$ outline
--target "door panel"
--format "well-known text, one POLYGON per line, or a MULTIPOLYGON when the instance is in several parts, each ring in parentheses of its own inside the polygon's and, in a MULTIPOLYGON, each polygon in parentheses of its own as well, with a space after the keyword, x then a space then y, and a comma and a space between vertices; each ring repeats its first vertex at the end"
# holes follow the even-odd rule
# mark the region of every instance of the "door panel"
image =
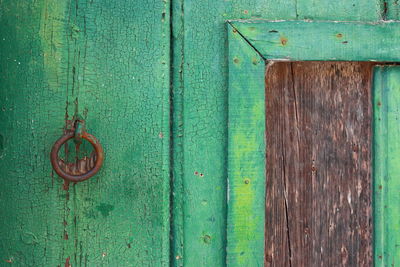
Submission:
POLYGON ((33 266, 167 266, 169 261, 169 54, 169 1, 130 1, 80 0, 64 1, 21 1, 5 0, 0 3, 1 38, 0 43, 0 168, 1 177, 0 204, 0 265, 33 266), (105 150, 105 162, 99 174, 85 182, 67 185, 52 172, 49 156, 52 145, 63 133, 66 120, 77 114, 82 115, 86 121, 87 130, 99 139, 105 150))
POLYGON ((276 63, 268 67, 266 78, 266 138, 267 142, 266 167, 266 204, 265 261, 266 266, 370 266, 372 262, 371 163, 371 95, 372 63, 326 62, 298 62, 294 63, 276 63))

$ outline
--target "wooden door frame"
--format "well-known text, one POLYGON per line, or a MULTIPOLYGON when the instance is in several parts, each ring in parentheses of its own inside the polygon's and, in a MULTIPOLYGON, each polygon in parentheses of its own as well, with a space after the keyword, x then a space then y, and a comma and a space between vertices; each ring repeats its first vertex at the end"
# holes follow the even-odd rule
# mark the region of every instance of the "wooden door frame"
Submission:
MULTIPOLYGON (((227 221, 227 266, 263 266, 264 262, 265 193, 266 170, 265 165, 266 146, 265 133, 265 73, 269 62, 278 61, 357 61, 400 62, 400 45, 397 41, 400 37, 400 22, 383 22, 378 23, 323 21, 279 21, 257 20, 233 20, 227 22, 229 47, 228 60, 229 71, 228 116, 228 164, 227 221)), ((374 219, 377 214, 382 218, 375 221, 374 232, 381 237, 374 240, 374 253, 375 261, 394 256, 388 255, 385 245, 390 238, 394 241, 388 228, 390 216, 381 215, 387 203, 384 199, 379 200, 379 190, 389 184, 383 177, 378 175, 380 189, 375 180, 373 189, 374 207, 374 219)), ((391 183, 391 193, 400 188, 400 182, 391 183)), ((381 143, 388 141, 381 140, 382 131, 374 131, 381 143)), ((375 75, 385 69, 381 67, 375 71, 375 75)), ((378 109, 376 102, 373 109, 378 109)), ((376 175, 373 171, 374 181, 376 175)))

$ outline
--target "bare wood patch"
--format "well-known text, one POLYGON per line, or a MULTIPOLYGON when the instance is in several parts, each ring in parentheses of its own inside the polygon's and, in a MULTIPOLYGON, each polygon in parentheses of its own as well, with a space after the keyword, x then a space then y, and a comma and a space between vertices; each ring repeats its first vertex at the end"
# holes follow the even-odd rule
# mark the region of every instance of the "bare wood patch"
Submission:
POLYGON ((281 63, 269 67, 266 77, 266 134, 267 142, 266 235, 266 266, 372 266, 371 188, 371 109, 370 96, 372 63, 314 62, 281 63))

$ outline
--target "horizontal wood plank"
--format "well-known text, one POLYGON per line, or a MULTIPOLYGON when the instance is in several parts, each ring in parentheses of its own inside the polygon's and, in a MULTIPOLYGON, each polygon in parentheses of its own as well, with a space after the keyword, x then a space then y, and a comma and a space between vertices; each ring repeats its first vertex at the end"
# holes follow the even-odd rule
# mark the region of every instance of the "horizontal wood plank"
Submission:
POLYGON ((398 41, 400 37, 400 22, 375 22, 371 23, 359 22, 312 21, 277 21, 255 20, 247 20, 245 21, 232 21, 230 22, 265 59, 274 60, 307 61, 311 60, 326 61, 367 61, 400 62, 400 44, 398 41))

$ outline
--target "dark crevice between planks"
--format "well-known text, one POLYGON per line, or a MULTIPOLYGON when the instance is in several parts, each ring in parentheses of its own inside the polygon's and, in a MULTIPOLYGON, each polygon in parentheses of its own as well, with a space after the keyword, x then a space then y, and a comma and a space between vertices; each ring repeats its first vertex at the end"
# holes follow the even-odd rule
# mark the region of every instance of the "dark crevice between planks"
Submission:
MULTIPOLYGON (((283 188, 284 199, 285 217, 286 223, 286 227, 288 246, 288 256, 289 266, 292 267, 292 263, 291 261, 292 257, 290 239, 291 241, 290 230, 289 220, 288 203, 288 195, 286 181, 287 180, 283 179, 283 183, 284 189, 283 188)), ((282 169, 283 173, 283 176, 286 177, 285 170, 285 168, 282 169)), ((282 157, 283 161, 285 160, 285 156, 283 153, 282 157)))
POLYGON ((303 62, 287 63, 281 62, 268 65, 266 73, 266 122, 267 156, 266 221, 266 245, 265 266, 368 266, 372 265, 371 160, 371 123, 372 119, 371 98, 372 63, 348 62, 303 62))
POLYGON ((171 189, 170 196, 170 260, 171 266, 180 267, 184 266, 184 245, 183 218, 184 214, 183 207, 183 170, 184 166, 183 153, 183 81, 184 55, 184 22, 183 18, 184 10, 184 0, 178 0, 170 3, 170 78, 170 119, 171 123, 170 128, 171 133, 170 138, 170 153, 171 157, 170 166, 170 187, 171 189))

